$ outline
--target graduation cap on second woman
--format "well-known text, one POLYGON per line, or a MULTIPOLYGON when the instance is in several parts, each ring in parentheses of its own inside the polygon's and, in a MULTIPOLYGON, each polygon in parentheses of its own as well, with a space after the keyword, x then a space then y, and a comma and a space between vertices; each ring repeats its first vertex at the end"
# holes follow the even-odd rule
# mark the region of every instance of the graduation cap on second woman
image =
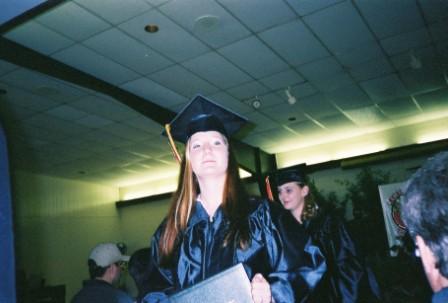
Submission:
POLYGON ((229 138, 239 130, 247 123, 247 119, 232 111, 208 99, 201 95, 196 95, 175 117, 169 124, 165 125, 165 131, 163 134, 168 136, 174 154, 177 160, 180 162, 180 157, 173 140, 180 142, 185 144, 194 133, 202 131, 217 131, 229 138))

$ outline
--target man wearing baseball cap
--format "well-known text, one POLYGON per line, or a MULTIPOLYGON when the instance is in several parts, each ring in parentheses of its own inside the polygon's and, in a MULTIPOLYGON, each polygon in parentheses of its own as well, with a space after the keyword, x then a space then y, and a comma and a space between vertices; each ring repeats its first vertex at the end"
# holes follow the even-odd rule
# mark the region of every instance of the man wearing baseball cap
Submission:
POLYGON ((88 261, 90 280, 84 283, 83 288, 72 298, 72 303, 92 303, 96 302, 113 303, 132 303, 133 299, 128 294, 121 290, 116 288, 114 285, 119 280, 121 273, 121 263, 129 261, 130 257, 122 254, 116 243, 100 243, 94 247, 90 253, 88 261))

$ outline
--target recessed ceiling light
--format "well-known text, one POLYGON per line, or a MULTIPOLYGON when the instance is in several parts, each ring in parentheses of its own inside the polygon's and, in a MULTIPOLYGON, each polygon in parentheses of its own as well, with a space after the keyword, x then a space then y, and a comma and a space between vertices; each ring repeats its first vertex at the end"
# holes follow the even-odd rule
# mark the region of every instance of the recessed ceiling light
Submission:
POLYGON ((295 121, 296 121, 296 117, 290 117, 289 116, 288 121, 292 121, 290 122, 295 121))
POLYGON ((7 93, 7 92, 5 89, 1 89, 0 87, 0 95, 6 95, 7 93))
POLYGON ((158 32, 159 28, 157 25, 153 24, 149 24, 144 27, 144 28, 146 32, 150 33, 154 33, 158 32))

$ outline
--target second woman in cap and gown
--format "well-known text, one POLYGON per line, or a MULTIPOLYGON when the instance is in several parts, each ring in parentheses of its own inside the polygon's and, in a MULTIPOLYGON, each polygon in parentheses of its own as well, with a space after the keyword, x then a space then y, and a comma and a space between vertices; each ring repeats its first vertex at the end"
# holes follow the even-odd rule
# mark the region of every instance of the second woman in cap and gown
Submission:
POLYGON ((313 243, 319 247, 325 258, 327 266, 327 270, 308 299, 310 303, 367 303, 380 302, 380 290, 372 271, 365 264, 364 259, 352 238, 343 220, 323 207, 319 207, 314 198, 302 168, 283 169, 276 173, 275 183, 278 187, 278 197, 283 207, 293 215, 297 224, 295 229, 300 238, 304 230, 312 237, 313 243))
POLYGON ((171 134, 174 139, 185 144, 185 151, 182 159, 178 185, 167 216, 155 233, 151 241, 152 257, 150 270, 151 280, 159 282, 150 286, 151 291, 146 297, 147 302, 163 302, 167 296, 194 285, 241 262, 251 282, 251 294, 254 303, 278 303, 305 302, 311 290, 320 279, 325 269, 325 263, 319 250, 313 246, 305 234, 293 236, 300 239, 301 250, 291 249, 288 244, 288 227, 282 217, 290 214, 266 200, 248 197, 238 174, 238 167, 231 147, 230 136, 245 123, 245 119, 198 95, 179 113, 171 124, 171 134))

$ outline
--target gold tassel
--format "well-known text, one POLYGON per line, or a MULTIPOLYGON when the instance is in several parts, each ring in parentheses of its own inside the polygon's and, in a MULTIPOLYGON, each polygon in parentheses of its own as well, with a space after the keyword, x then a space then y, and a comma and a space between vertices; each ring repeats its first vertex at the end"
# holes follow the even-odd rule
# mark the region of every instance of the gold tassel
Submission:
POLYGON ((175 159, 176 159, 179 164, 181 163, 181 158, 177 149, 174 141, 172 137, 170 129, 171 129, 170 124, 165 124, 165 128, 169 141, 169 145, 170 143, 171 150, 175 159))

